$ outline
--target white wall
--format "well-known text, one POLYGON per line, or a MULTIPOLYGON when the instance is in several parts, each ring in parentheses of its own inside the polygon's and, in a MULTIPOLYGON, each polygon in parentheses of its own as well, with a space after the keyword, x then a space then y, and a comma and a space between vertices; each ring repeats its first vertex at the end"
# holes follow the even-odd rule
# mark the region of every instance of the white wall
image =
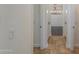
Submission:
POLYGON ((0 21, 1 21, 1 25, 0 26, 1 26, 0 33, 0 53, 32 53, 33 46, 32 48, 33 44, 33 6, 31 5, 0 5, 0 10, 1 8, 0 12, 0 16, 2 19, 0 21))
POLYGON ((64 17, 63 13, 62 15, 53 15, 49 16, 52 18, 50 18, 51 26, 64 26, 64 22, 62 21, 64 21, 63 17, 64 17))
POLYGON ((34 46, 35 47, 40 47, 40 5, 36 4, 35 6, 34 4, 34 44, 33 42, 34 46))

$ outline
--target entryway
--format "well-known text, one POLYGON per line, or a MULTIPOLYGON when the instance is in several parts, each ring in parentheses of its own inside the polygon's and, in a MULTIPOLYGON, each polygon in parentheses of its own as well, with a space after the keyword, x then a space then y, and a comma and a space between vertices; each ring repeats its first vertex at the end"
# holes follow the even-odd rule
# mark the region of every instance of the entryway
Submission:
POLYGON ((74 6, 72 5, 61 5, 63 4, 59 5, 53 4, 54 5, 50 4, 51 5, 45 4, 47 5, 39 5, 40 7, 40 12, 39 16, 41 17, 39 17, 40 23, 40 27, 39 25, 40 31, 39 29, 40 37, 39 35, 40 39, 39 42, 40 42, 39 46, 36 47, 38 48, 34 48, 34 52, 36 49, 38 51, 39 49, 40 53, 44 53, 42 52, 47 53, 71 53, 71 50, 73 50, 73 39, 74 35, 73 37, 74 31, 74 25, 75 27, 74 22, 74 17, 75 19, 74 14, 74 6))

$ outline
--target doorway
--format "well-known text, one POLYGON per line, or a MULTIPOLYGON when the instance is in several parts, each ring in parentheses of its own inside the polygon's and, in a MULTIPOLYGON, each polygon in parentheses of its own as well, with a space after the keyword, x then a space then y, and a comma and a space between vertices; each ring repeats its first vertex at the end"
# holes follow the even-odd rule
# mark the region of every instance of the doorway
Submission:
POLYGON ((74 17, 75 19, 74 15, 71 14, 74 14, 74 9, 73 5, 64 5, 60 4, 62 5, 54 4, 43 4, 45 5, 40 5, 40 27, 39 25, 40 29, 40 46, 39 46, 42 51, 44 50, 46 54, 46 52, 49 53, 63 53, 63 52, 66 53, 70 53, 68 49, 65 48, 73 49, 73 36, 74 32, 73 27, 75 26, 74 23, 74 17), (51 51, 53 50, 52 47, 54 48, 55 52, 51 51), (58 48, 56 48, 57 45, 58 48), (62 52, 61 50, 62 50, 64 51, 62 52), (59 49, 60 51, 58 52, 59 49), (71 20, 72 18, 72 22, 71 20), (60 46, 60 49, 59 48, 60 46))

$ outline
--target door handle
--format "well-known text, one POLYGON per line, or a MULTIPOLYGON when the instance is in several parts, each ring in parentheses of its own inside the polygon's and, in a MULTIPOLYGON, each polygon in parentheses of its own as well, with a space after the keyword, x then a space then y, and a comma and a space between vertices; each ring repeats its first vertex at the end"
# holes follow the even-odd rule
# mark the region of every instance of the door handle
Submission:
POLYGON ((49 25, 52 23, 48 22, 48 26, 49 25))
POLYGON ((9 40, 13 40, 14 38, 14 31, 10 31, 9 34, 9 40))
POLYGON ((75 27, 76 26, 73 26, 73 30, 75 27))
POLYGON ((66 20, 65 23, 66 24, 67 24, 66 20))
POLYGON ((42 26, 39 27, 42 28, 42 26))

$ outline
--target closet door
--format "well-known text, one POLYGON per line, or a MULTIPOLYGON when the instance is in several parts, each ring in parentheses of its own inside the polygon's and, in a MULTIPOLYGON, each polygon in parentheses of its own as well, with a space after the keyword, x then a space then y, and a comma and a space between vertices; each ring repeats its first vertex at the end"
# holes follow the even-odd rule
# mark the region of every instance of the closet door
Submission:
POLYGON ((64 5, 64 8, 66 12, 66 15, 67 19, 66 17, 67 23, 67 38, 66 47, 71 49, 72 51, 74 47, 74 37, 75 25, 75 5, 64 5))
MULTIPOLYGON (((5 5, 0 5, 0 53, 7 53, 11 51, 12 50, 8 48, 8 41, 7 28, 5 25, 6 25, 6 20, 7 16, 6 18, 6 12, 7 10, 5 5)), ((8 14, 7 13, 7 15, 8 15, 8 14)))
POLYGON ((32 12, 33 8, 32 10, 32 5, 11 5, 7 7, 10 7, 9 12, 10 10, 10 18, 7 23, 8 25, 9 41, 10 46, 9 46, 13 51, 15 53, 32 53, 32 41, 33 43, 32 38, 33 40, 32 34, 33 30, 32 29, 33 21, 32 23, 33 19, 32 15, 33 17, 32 12))
POLYGON ((40 25, 41 26, 40 31, 41 41, 40 45, 41 49, 47 48, 48 46, 48 14, 46 13, 48 5, 40 5, 40 9, 41 11, 40 10, 41 14, 40 18, 41 16, 40 25))
POLYGON ((3 36, 0 37, 4 38, 2 40, 4 39, 4 41, 1 41, 0 42, 2 42, 2 44, 0 43, 1 44, 0 49, 2 45, 2 48, 3 46, 5 50, 9 50, 5 52, 8 53, 32 53, 32 49, 33 35, 33 6, 31 5, 4 5, 5 11, 4 9, 5 13, 3 16, 5 16, 2 18, 5 18, 3 22, 5 22, 1 25, 5 27, 2 27, 3 34, 2 32, 3 36))

